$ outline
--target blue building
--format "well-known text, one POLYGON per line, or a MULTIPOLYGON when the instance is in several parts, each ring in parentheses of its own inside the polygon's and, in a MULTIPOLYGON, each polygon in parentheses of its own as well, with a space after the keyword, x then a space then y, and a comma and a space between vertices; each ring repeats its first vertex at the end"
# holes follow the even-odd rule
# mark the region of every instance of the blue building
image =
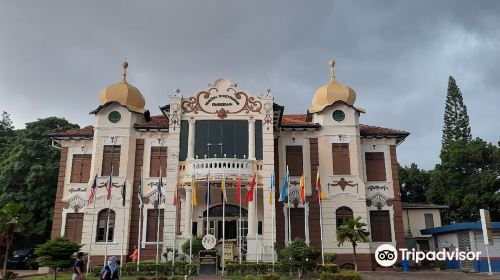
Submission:
MULTIPOLYGON (((478 261, 447 261, 447 269, 459 269, 468 271, 483 272, 488 272, 488 264, 486 254, 486 250, 483 238, 481 223, 476 222, 474 223, 464 223, 454 224, 421 230, 421 234, 431 235, 437 245, 437 250, 442 250, 444 249, 452 251, 458 248, 461 251, 476 251, 481 252, 480 257, 478 261)), ((492 225, 494 240, 493 244, 490 244, 488 248, 493 272, 500 272, 500 222, 493 222, 492 225)))

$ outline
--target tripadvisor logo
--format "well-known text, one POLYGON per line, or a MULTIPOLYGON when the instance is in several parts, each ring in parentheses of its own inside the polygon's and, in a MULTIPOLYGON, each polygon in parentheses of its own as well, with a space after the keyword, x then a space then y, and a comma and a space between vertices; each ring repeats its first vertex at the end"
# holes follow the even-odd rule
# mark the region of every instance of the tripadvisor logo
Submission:
MULTIPOLYGON (((413 249, 400 248, 401 260, 405 261, 408 260, 412 260, 418 263, 423 260, 436 261, 434 260, 442 261, 446 260, 469 261, 475 261, 479 260, 479 256, 482 252, 464 251, 459 251, 457 247, 455 250, 449 251, 445 249, 438 251, 431 251, 425 252, 421 251, 417 251, 413 249)), ((393 245, 389 244, 381 244, 375 252, 375 257, 376 261, 380 266, 387 267, 394 265, 398 259, 398 251, 393 245)))

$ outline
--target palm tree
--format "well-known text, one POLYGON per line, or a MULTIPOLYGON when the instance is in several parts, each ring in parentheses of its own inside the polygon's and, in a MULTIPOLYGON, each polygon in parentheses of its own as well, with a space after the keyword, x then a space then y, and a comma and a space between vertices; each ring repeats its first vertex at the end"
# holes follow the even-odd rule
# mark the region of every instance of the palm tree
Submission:
POLYGON ((369 242, 368 234, 364 228, 366 224, 360 221, 361 217, 358 217, 354 219, 349 219, 346 223, 337 228, 337 236, 338 246, 342 246, 345 242, 349 242, 352 244, 354 256, 355 269, 357 272, 357 258, 356 247, 359 242, 369 242))
POLYGON ((9 253, 10 246, 13 240, 15 233, 19 233, 24 231, 27 223, 31 220, 32 216, 31 214, 23 214, 22 211, 25 205, 19 204, 9 203, 0 208, 0 235, 6 240, 6 244, 5 257, 3 266, 2 275, 5 275, 7 266, 7 261, 9 253))

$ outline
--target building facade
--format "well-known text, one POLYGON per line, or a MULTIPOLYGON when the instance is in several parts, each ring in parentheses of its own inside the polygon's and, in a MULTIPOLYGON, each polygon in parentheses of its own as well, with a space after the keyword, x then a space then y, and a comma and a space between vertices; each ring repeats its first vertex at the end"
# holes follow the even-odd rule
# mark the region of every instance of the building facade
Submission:
POLYGON ((95 125, 50 135, 55 146, 62 148, 52 236, 64 236, 83 244, 83 251, 89 251, 99 265, 104 255, 127 256, 140 244, 142 259, 155 259, 158 235, 162 253, 173 246, 179 247, 194 235, 203 236, 207 231, 207 213, 209 233, 221 240, 223 231, 221 183, 225 180, 226 198, 224 224, 226 242, 237 242, 241 235, 245 260, 270 261, 273 257, 273 242, 277 249, 286 246, 287 240, 301 239, 319 249, 323 245, 325 251, 338 253, 337 264, 347 267, 353 264, 352 249, 348 244, 338 247, 336 239, 336 228, 350 218, 359 216, 368 226, 371 242, 358 244, 359 267, 367 271, 374 267, 373 254, 380 243, 391 243, 396 246, 404 246, 404 236, 396 147, 410 134, 403 131, 360 124, 359 119, 365 110, 354 106, 356 95, 354 90, 338 82, 334 74, 334 62, 330 63, 330 81, 315 92, 306 115, 284 115, 284 107, 278 104, 270 91, 258 96, 239 89, 237 85, 225 79, 218 79, 193 95, 183 96, 179 90, 172 93, 168 104, 160 107, 162 115, 152 116, 145 108, 145 100, 139 90, 126 81, 126 61, 121 82, 106 87, 101 93, 98 107, 91 112, 96 118, 95 125), (319 171, 323 191, 329 197, 322 202, 322 224, 319 215, 319 205, 316 199, 316 177, 319 171), (279 201, 280 190, 287 168, 290 176, 287 195, 290 203, 279 201), (243 199, 254 173, 256 180, 256 194, 253 201, 246 203, 243 199), (97 176, 96 203, 88 204, 89 183, 97 176), (299 179, 304 175, 306 202, 300 203, 299 179), (242 184, 241 222, 236 190, 238 177, 242 184), (113 184, 111 201, 106 199, 106 184, 111 176, 113 184), (208 207, 206 199, 207 179, 210 183, 210 199, 208 207), (164 186, 158 202, 158 186, 160 176, 164 186), (139 201, 140 185, 144 193, 143 205, 139 201), (270 191, 271 177, 275 177, 275 189, 270 191), (194 194, 198 202, 192 206, 194 194), (324 230, 321 240, 320 224, 324 230))

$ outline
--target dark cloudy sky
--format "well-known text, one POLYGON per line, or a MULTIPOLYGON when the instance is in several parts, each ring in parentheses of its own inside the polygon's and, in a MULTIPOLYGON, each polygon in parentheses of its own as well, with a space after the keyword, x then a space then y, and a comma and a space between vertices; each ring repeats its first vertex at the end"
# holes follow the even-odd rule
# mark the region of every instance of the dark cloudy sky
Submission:
POLYGON ((473 136, 497 143, 500 137, 499 113, 500 99, 500 1, 219 1, 19 1, 0 2, 0 110, 11 113, 15 126, 21 128, 25 123, 41 117, 59 116, 84 126, 95 122, 88 112, 97 106, 99 93, 106 85, 119 81, 121 60, 125 58, 129 61, 128 81, 140 88, 153 114, 159 114, 158 106, 168 103, 168 94, 179 87, 184 95, 190 95, 222 75, 239 84, 238 88, 260 95, 268 88, 272 89, 278 103, 286 107, 286 113, 305 113, 316 89, 328 81, 328 59, 335 58, 337 79, 355 89, 359 95, 355 105, 367 109, 367 114, 362 116, 362 123, 401 129, 412 133, 399 148, 399 161, 403 164, 414 162, 425 168, 432 168, 438 161, 444 105, 448 76, 453 74, 461 88, 469 111, 473 136))

